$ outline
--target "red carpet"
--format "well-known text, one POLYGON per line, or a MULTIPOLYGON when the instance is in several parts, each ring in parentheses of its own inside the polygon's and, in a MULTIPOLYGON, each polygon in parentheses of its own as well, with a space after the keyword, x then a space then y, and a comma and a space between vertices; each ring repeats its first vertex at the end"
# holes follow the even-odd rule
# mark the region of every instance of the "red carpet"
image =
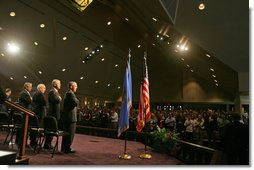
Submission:
MULTIPOLYGON (((177 165, 182 164, 182 162, 166 154, 162 154, 154 152, 152 148, 148 147, 148 152, 152 155, 152 159, 140 159, 139 155, 144 152, 144 145, 141 143, 133 141, 127 141, 127 153, 133 157, 129 160, 123 160, 118 158, 118 155, 123 154, 124 148, 124 140, 122 140, 107 138, 77 134, 76 133, 72 149, 76 150, 76 153, 72 154, 65 154, 58 151, 55 154, 53 159, 51 159, 51 154, 47 150, 43 150, 38 154, 33 153, 32 149, 28 147, 26 150, 27 157, 31 160, 29 160, 30 165, 177 165)), ((0 139, 1 145, 0 150, 16 150, 16 146, 12 149, 2 145, 5 132, 0 132, 0 139)), ((61 141, 58 148, 61 149, 61 141)))

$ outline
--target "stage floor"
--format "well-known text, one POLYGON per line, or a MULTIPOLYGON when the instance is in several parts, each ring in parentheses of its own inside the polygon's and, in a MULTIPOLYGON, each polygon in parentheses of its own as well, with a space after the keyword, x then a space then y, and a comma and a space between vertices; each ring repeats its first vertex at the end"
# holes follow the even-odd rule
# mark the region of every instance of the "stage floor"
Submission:
MULTIPOLYGON (((184 163, 172 157, 167 154, 163 154, 155 152, 151 147, 147 147, 148 152, 152 155, 152 159, 140 159, 139 156, 140 154, 144 153, 145 147, 143 143, 132 141, 127 141, 127 153, 133 157, 129 160, 118 159, 118 156, 124 152, 124 140, 93 136, 84 135, 80 134, 75 134, 74 141, 72 147, 72 149, 76 150, 76 153, 72 154, 65 154, 59 151, 56 151, 53 159, 51 159, 51 154, 46 150, 41 150, 40 154, 35 154, 30 146, 27 147, 26 150, 27 157, 30 159, 29 162, 30 165, 180 165, 184 163)), ((6 146, 2 146, 6 132, 0 131, 0 149, 3 150, 17 151, 17 147, 15 144, 13 147, 5 145, 6 146)), ((59 146, 60 151, 61 145, 61 137, 60 139, 59 146)))

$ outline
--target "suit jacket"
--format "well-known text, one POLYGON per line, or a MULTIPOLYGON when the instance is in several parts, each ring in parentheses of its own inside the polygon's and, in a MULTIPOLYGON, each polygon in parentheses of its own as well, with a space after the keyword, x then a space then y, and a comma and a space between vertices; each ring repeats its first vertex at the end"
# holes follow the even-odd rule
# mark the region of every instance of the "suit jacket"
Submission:
POLYGON ((4 103, 4 102, 6 99, 6 95, 3 89, 0 87, 0 104, 4 103))
POLYGON ((79 100, 77 99, 75 94, 70 90, 71 91, 66 92, 64 99, 64 112, 63 116, 64 116, 63 118, 64 122, 77 122, 77 107, 79 103, 79 100))
POLYGON ((38 91, 34 93, 33 97, 32 106, 33 106, 33 110, 38 117, 41 122, 42 118, 46 115, 46 101, 44 95, 40 92, 38 91))
POLYGON ((24 107, 28 109, 31 109, 31 105, 32 101, 30 94, 27 90, 22 90, 24 91, 21 91, 19 99, 19 104, 24 107))
POLYGON ((55 90, 54 88, 50 90, 48 95, 49 111, 48 110, 49 114, 49 115, 53 116, 58 120, 60 120, 60 105, 61 99, 59 94, 57 90, 56 92, 56 88, 55 90))

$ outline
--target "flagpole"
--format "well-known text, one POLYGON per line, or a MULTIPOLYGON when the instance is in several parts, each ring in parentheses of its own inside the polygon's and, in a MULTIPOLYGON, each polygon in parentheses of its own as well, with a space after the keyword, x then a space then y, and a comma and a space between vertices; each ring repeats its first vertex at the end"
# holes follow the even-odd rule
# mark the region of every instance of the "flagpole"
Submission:
MULTIPOLYGON (((124 153, 118 156, 119 159, 124 159, 128 160, 131 159, 131 155, 127 154, 127 131, 128 129, 124 131, 125 139, 124 149, 124 153)), ((128 61, 130 59, 131 55, 130 54, 131 50, 129 48, 128 61)), ((123 94, 122 97, 123 99, 123 94)))
MULTIPOLYGON (((139 157, 143 159, 148 159, 152 158, 152 155, 147 152, 147 133, 146 118, 146 112, 143 111, 143 118, 145 119, 144 123, 145 121, 145 127, 144 125, 145 131, 145 153, 141 154, 139 157)), ((144 52, 144 56, 145 66, 145 70, 147 67, 146 60, 147 54, 148 53, 144 52)))

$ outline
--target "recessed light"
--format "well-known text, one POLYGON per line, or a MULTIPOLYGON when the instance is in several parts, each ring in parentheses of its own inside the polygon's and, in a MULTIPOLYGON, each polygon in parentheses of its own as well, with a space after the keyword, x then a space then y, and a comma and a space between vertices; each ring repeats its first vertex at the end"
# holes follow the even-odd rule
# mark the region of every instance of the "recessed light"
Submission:
POLYGON ((215 78, 216 78, 216 75, 211 75, 215 78))
POLYGON ((27 79, 27 76, 24 76, 24 79, 27 79))
POLYGON ((40 28, 44 28, 45 26, 45 24, 40 24, 40 28))
POLYGON ((99 81, 96 80, 95 83, 97 84, 99 81))
POLYGON ((14 54, 18 52, 20 49, 16 44, 12 43, 8 43, 7 46, 8 44, 8 51, 14 54))
POLYGON ((13 12, 10 12, 10 16, 14 17, 16 15, 15 12, 11 11, 13 12))
POLYGON ((152 43, 153 46, 156 46, 155 43, 152 43))
POLYGON ((205 55, 209 58, 212 57, 208 54, 205 55))
POLYGON ((212 68, 209 69, 212 71, 214 71, 214 69, 212 68))
POLYGON ((85 60, 82 60, 83 65, 85 62, 85 60))
POLYGON ((118 67, 118 64, 115 64, 115 67, 118 67))
POLYGON ((129 19, 127 18, 124 19, 127 21, 129 21, 129 19))
POLYGON ((159 37, 158 33, 156 37, 159 38, 160 36, 159 37))
POLYGON ((65 72, 67 70, 64 68, 63 67, 62 72, 65 72))
POLYGON ((182 58, 180 59, 183 61, 186 59, 182 58))
POLYGON ((1 28, 0 26, 0 31, 3 30, 2 26, 1 28))
POLYGON ((36 42, 33 43, 37 46, 39 44, 36 42))
POLYGON ((219 81, 215 80, 213 81, 217 83, 219 81))
POLYGON ((181 46, 178 44, 175 46, 178 48, 181 46))
POLYGON ((5 56, 4 53, 1 53, 1 56, 5 56))
POLYGON ((38 71, 39 74, 42 74, 42 71, 38 71))
POLYGON ((83 78, 85 77, 80 77, 81 80, 85 79, 83 78))
POLYGON ((194 70, 191 70, 191 72, 194 72, 194 70))
POLYGON ((98 52, 99 52, 99 49, 95 50, 98 52))
POLYGON ((160 40, 163 40, 163 37, 160 37, 160 40))
POLYGON ((67 40, 67 37, 65 36, 61 39, 66 40, 67 40))
POLYGON ((217 83, 214 85, 219 86, 219 84, 217 83))
POLYGON ((120 86, 116 87, 119 89, 120 89, 120 86))
POLYGON ((10 80, 13 80, 15 78, 11 77, 10 76, 10 80))
POLYGON ((189 67, 191 66, 187 64, 186 66, 189 67))
POLYGON ((100 48, 103 48, 103 45, 100 45, 100 48))
POLYGON ((138 48, 142 47, 140 46, 142 45, 138 45, 138 48))
POLYGON ((111 84, 107 84, 108 88, 111 84))
POLYGON ((111 21, 108 21, 107 24, 108 26, 111 25, 111 21))
POLYGON ((92 51, 92 54, 96 53, 94 52, 96 51, 92 51))
POLYGON ((200 9, 198 10, 204 10, 205 8, 205 4, 204 3, 200 3, 198 8, 200 9))
POLYGON ((157 22, 157 19, 153 17, 152 19, 157 22))
POLYGON ((187 51, 188 49, 188 47, 185 47, 184 50, 187 51))
POLYGON ((89 48, 87 47, 85 47, 86 52, 89 48))
POLYGON ((104 61, 106 59, 102 58, 101 61, 104 61))

